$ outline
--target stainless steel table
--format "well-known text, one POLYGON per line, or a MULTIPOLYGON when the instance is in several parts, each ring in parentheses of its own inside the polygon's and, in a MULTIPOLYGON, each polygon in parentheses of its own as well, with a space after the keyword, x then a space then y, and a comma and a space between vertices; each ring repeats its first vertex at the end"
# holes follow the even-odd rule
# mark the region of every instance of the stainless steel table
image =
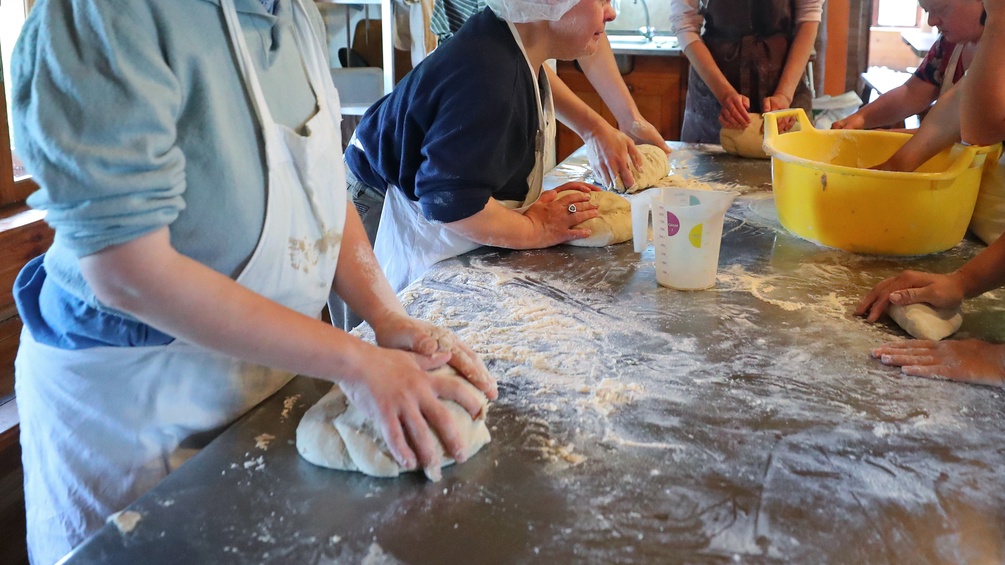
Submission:
MULTIPOLYGON (((108 525, 72 554, 70 563, 723 563, 981 563, 1005 561, 1005 400, 998 389, 907 377, 868 358, 869 348, 903 334, 887 324, 869 325, 849 313, 861 295, 876 282, 906 267, 944 271, 957 267, 981 248, 968 240, 944 254, 912 259, 858 256, 820 247, 789 235, 773 220, 768 162, 734 159, 713 148, 677 145, 673 163, 680 175, 744 191, 727 216, 717 286, 708 291, 682 292, 656 287, 652 247, 640 256, 627 244, 599 249, 561 248, 524 252, 483 249, 439 265, 401 295, 411 314, 449 326, 480 351, 499 380, 500 397, 489 413, 493 441, 467 464, 445 470, 443 481, 431 484, 415 475, 389 481, 319 468, 299 459, 292 441, 299 416, 330 387, 301 377, 241 419, 186 465, 129 508, 142 518, 129 534, 108 525)), ((1005 329, 999 292, 967 303, 961 335, 999 340, 1005 329)), ((553 183, 583 175, 581 152, 551 174, 553 183)))

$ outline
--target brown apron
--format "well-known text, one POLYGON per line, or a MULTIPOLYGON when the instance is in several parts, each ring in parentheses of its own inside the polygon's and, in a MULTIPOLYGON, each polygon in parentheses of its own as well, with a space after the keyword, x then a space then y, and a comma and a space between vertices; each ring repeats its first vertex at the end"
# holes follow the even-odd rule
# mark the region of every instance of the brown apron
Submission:
MULTIPOLYGON (((701 10, 704 20, 703 40, 720 70, 731 85, 750 99, 750 112, 762 112, 762 99, 773 94, 781 75, 795 30, 795 0, 707 0, 701 10)), ((718 121, 721 106, 711 90, 692 67, 690 73, 681 140, 686 142, 719 143, 720 125, 718 121)), ((800 107, 810 111, 811 95, 804 82, 800 80, 790 107, 800 107)))

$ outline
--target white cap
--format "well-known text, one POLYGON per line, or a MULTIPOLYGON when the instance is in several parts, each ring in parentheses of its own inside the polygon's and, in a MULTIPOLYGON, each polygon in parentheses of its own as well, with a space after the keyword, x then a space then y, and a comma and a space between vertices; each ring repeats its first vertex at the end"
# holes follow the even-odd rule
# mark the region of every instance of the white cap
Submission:
POLYGON ((496 15, 505 20, 515 23, 525 23, 537 21, 557 21, 567 12, 581 0, 486 0, 486 4, 496 15))

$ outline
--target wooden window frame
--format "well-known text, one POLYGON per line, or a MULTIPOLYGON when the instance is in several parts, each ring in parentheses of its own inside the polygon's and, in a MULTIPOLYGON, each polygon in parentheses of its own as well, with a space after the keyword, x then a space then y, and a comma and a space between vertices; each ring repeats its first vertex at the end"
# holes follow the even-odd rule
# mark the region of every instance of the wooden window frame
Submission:
POLYGON ((9 122, 5 92, 0 87, 0 209, 18 205, 24 201, 38 187, 29 175, 20 175, 16 179, 14 173, 13 156, 8 126, 9 122))

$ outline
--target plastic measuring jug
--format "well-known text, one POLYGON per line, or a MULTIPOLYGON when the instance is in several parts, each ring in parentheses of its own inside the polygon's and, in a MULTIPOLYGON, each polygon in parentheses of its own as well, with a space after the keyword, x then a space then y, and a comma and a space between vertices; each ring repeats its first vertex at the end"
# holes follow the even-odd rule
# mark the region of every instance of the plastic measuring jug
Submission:
POLYGON ((723 225, 725 213, 738 194, 732 192, 710 191, 676 188, 654 188, 635 196, 631 201, 634 247, 635 251, 640 253, 645 250, 648 242, 648 221, 652 213, 657 281, 661 286, 684 290, 697 290, 710 288, 715 284, 723 225))

